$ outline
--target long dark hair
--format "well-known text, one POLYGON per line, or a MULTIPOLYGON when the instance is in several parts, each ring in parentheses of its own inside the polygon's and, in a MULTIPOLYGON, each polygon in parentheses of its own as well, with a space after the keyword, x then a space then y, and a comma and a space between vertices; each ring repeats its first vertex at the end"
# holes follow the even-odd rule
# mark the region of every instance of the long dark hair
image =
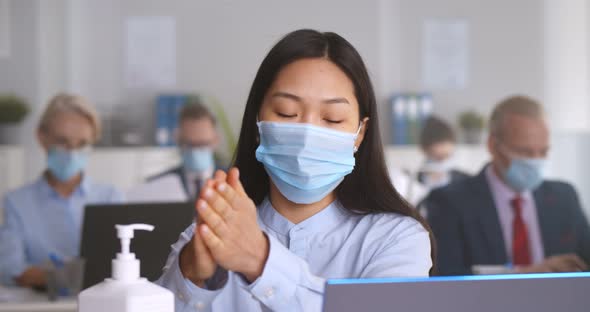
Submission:
MULTIPOLYGON (((255 152, 258 146, 257 116, 266 93, 280 71, 287 65, 297 60, 309 58, 327 58, 341 69, 353 83, 359 107, 360 118, 370 117, 363 141, 355 155, 356 161, 354 169, 336 189, 338 199, 344 208, 355 214, 384 213, 396 213, 416 219, 431 233, 431 242, 434 242, 429 226, 413 207, 402 198, 391 183, 385 163, 382 143, 379 131, 376 99, 370 79, 362 58, 351 44, 339 35, 331 32, 322 33, 314 30, 304 29, 289 33, 274 46, 263 61, 253 82, 244 113, 241 131, 233 164, 240 169, 240 178, 248 195, 258 206, 268 194, 270 189, 269 178, 262 164, 255 159, 255 152)), ((434 243, 432 249, 434 255, 434 243)))

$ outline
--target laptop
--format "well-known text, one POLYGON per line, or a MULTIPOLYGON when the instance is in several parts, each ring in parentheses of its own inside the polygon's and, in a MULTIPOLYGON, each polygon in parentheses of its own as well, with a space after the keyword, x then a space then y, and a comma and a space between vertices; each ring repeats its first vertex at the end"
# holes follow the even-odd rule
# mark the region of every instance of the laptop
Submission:
POLYGON ((157 280, 162 275, 162 269, 171 250, 170 246, 178 240, 179 236, 194 220, 195 212, 193 204, 189 202, 183 203, 140 203, 124 204, 90 205, 86 206, 83 224, 80 255, 86 260, 84 272, 83 289, 101 282, 112 275, 111 261, 121 249, 120 241, 117 237, 115 225, 120 224, 144 223, 156 226, 152 232, 142 231, 136 231, 131 243, 131 250, 140 261, 141 276, 151 281, 157 280))
POLYGON ((554 273, 549 274, 497 275, 419 278, 373 279, 333 279, 326 282, 323 312, 382 311, 426 312, 441 311, 465 312, 470 311, 487 312, 516 311, 553 312, 557 311, 580 312, 590 311, 590 273, 554 273))

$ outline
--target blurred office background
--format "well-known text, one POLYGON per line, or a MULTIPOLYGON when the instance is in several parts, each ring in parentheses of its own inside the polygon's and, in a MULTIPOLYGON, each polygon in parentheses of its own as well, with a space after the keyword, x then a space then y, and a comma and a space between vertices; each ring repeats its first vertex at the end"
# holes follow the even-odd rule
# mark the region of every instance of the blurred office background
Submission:
MULTIPOLYGON (((459 129, 458 118, 463 112, 472 111, 486 118, 496 102, 511 94, 525 94, 541 100, 548 112, 552 133, 552 148, 547 176, 569 181, 576 186, 588 215, 590 211, 590 176, 586 173, 590 157, 589 38, 590 2, 585 0, 519 0, 473 1, 465 0, 259 1, 52 0, 0 0, 0 94, 17 94, 28 103, 30 110, 24 121, 11 129, 11 140, 0 146, 0 195, 36 177, 45 164, 44 155, 37 143, 35 133, 39 116, 50 97, 60 91, 79 93, 96 105, 106 125, 103 141, 94 151, 89 168, 91 177, 127 189, 178 161, 175 148, 157 141, 157 100, 163 94, 197 94, 207 97, 210 105, 221 108, 230 130, 225 129, 224 151, 231 159, 231 137, 237 137, 246 98, 257 68, 270 47, 284 34, 299 27, 338 32, 357 48, 367 64, 378 96, 382 131, 389 165, 411 172, 421 164, 420 152, 412 140, 394 145, 393 97, 402 94, 427 94, 431 100, 429 111, 446 119, 459 129)), ((484 141, 458 146, 457 166, 475 174, 488 159, 484 141)))

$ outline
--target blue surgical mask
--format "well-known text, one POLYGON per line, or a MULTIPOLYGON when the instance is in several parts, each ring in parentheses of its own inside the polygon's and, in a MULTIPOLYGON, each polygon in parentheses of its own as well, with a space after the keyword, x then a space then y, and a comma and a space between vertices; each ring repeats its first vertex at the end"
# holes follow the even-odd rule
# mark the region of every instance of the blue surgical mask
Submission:
POLYGON ((258 122, 260 138, 260 144, 256 151, 256 159, 263 164, 274 184, 285 197, 292 202, 300 204, 308 204, 320 201, 337 187, 341 183, 345 176, 352 172, 355 165, 355 141, 358 134, 333 130, 304 123, 258 122))
POLYGON ((546 161, 545 159, 539 158, 515 158, 511 160, 510 165, 504 172, 504 177, 508 185, 516 191, 519 192, 535 190, 543 181, 543 171, 546 161))
POLYGON ((58 147, 53 147, 49 149, 47 160, 47 166, 49 170, 55 178, 62 182, 68 181, 76 175, 84 170, 87 164, 88 158, 88 153, 87 149, 69 150, 58 147))
POLYGON ((436 173, 446 173, 450 171, 451 171, 454 166, 454 160, 451 156, 448 159, 442 160, 427 159, 423 164, 420 171, 431 173, 435 172, 436 173))
POLYGON ((448 159, 442 160, 427 159, 419 170, 422 174, 423 179, 422 183, 429 188, 433 189, 445 186, 451 182, 451 173, 453 166, 453 158, 449 157, 448 159))
POLYGON ((200 147, 198 148, 190 148, 182 149, 181 154, 182 154, 183 166, 187 171, 194 172, 202 172, 214 169, 214 154, 212 149, 208 147, 200 147))

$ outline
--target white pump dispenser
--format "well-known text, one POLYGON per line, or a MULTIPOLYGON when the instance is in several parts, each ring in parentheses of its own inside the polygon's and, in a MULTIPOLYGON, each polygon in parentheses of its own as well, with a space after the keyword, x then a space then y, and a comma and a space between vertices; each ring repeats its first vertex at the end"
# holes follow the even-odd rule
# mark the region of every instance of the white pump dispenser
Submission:
POLYGON ((81 292, 78 298, 79 312, 93 312, 97 311, 124 312, 146 311, 153 312, 174 312, 174 296, 170 291, 140 277, 140 262, 130 250, 130 243, 135 230, 153 231, 154 226, 146 224, 131 224, 129 225, 116 225, 117 235, 121 242, 121 250, 112 261, 112 278, 108 278, 104 281, 81 292))
POLYGON ((112 259, 112 278, 116 280, 125 281, 132 281, 140 278, 140 262, 136 259, 135 254, 130 252, 130 242, 134 235, 134 231, 137 230, 153 231, 154 226, 145 224, 131 224, 129 225, 114 225, 117 231, 117 235, 121 242, 121 252, 117 254, 116 259, 112 259))

